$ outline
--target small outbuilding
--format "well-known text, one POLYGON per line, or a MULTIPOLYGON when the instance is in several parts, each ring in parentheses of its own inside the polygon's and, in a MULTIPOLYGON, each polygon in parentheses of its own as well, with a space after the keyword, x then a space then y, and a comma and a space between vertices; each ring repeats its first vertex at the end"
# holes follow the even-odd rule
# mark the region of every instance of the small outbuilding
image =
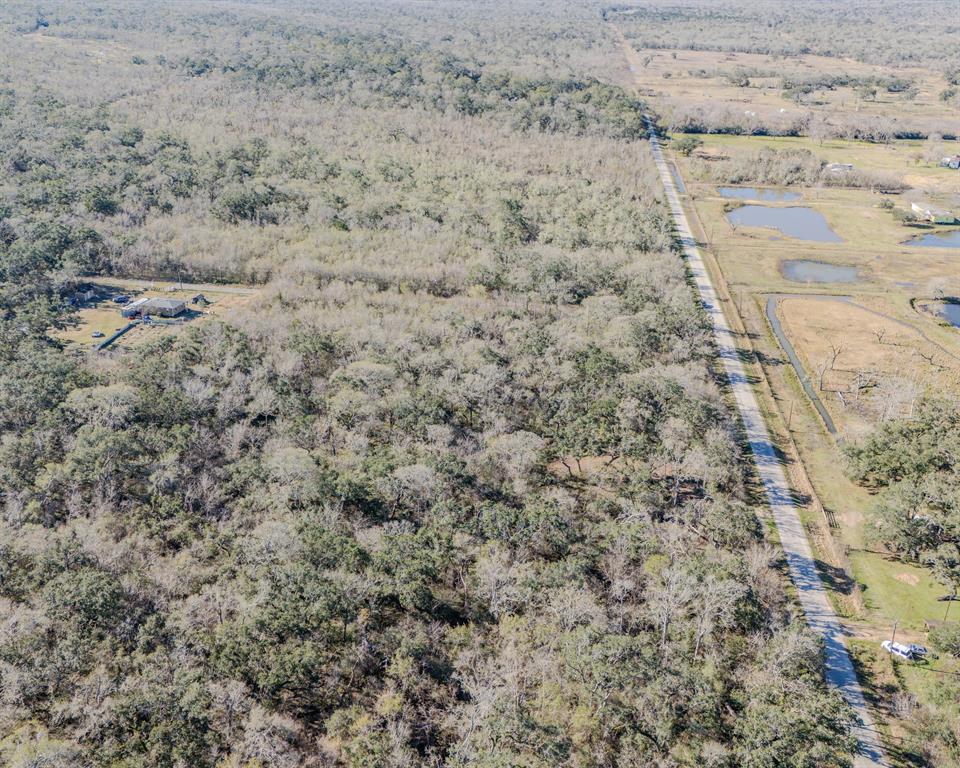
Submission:
POLYGON ((951 156, 942 158, 940 163, 941 167, 946 167, 952 169, 960 169, 960 155, 951 156))
POLYGON ((952 212, 937 208, 925 203, 920 203, 914 202, 910 207, 920 220, 936 224, 952 224, 956 222, 956 217, 952 212))
POLYGON ((84 283, 76 286, 72 295, 69 300, 72 304, 79 305, 93 300, 98 297, 98 293, 96 289, 93 285, 84 283))
POLYGON ((854 167, 852 163, 839 163, 835 162, 826 164, 826 170, 828 173, 837 174, 847 173, 853 171, 854 167))

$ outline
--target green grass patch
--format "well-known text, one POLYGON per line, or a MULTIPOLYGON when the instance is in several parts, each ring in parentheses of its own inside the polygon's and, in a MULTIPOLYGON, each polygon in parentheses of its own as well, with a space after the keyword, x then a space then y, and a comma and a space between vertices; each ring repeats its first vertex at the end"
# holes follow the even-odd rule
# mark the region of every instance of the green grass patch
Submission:
POLYGON ((868 609, 890 622, 898 621, 903 628, 923 632, 925 619, 942 620, 946 604, 936 601, 937 597, 946 593, 948 589, 935 581, 925 569, 897 561, 878 553, 859 550, 850 553, 855 578, 860 582, 868 609))

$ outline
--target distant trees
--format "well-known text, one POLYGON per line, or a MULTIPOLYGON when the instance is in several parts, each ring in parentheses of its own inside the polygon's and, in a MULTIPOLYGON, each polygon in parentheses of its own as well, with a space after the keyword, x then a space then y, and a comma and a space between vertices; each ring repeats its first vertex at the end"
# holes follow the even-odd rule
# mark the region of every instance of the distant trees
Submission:
MULTIPOLYGON (((823 12, 780 0, 755 3, 742 0, 726 0, 722 3, 690 3, 682 7, 668 8, 661 6, 612 8, 606 12, 607 18, 623 30, 628 39, 641 42, 643 48, 676 48, 698 50, 740 51, 778 56, 792 56, 810 53, 841 58, 848 57, 876 64, 898 65, 919 64, 941 68, 952 52, 949 43, 939 36, 935 2, 928 2, 906 7, 892 0, 884 0, 879 7, 883 20, 865 18, 846 7, 832 7, 823 12)), ((949 67, 947 77, 956 70, 949 67)))
MULTIPOLYGON (((701 102, 687 99, 669 99, 663 110, 664 121, 672 132, 766 136, 802 136, 809 135, 818 140, 839 139, 884 143, 897 139, 922 139, 932 135, 942 135, 952 140, 957 138, 956 127, 948 121, 931 118, 917 120, 909 117, 877 115, 849 112, 831 112, 827 121, 816 111, 771 111, 759 114, 752 110, 744 110, 737 105, 701 102)), ((872 87, 859 91, 861 98, 871 98, 877 88, 872 87)))
POLYGON ((862 171, 857 169, 840 175, 829 172, 826 162, 808 150, 796 149, 777 149, 768 147, 755 152, 720 161, 703 162, 694 166, 696 172, 720 184, 744 184, 749 183, 769 185, 800 186, 833 185, 891 190, 904 189, 904 182, 896 177, 862 171))
POLYGON ((891 207, 890 210, 893 217, 896 222, 903 225, 908 225, 917 223, 918 219, 917 215, 913 211, 897 207, 891 207))

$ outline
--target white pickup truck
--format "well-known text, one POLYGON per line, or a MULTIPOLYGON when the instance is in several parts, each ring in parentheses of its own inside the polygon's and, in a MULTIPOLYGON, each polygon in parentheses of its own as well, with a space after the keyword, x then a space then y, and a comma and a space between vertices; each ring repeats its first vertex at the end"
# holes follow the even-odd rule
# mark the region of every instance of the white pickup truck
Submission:
POLYGON ((886 640, 881 643, 881 647, 888 652, 897 657, 906 660, 913 661, 923 658, 927 653, 927 649, 923 646, 915 644, 902 644, 886 640))

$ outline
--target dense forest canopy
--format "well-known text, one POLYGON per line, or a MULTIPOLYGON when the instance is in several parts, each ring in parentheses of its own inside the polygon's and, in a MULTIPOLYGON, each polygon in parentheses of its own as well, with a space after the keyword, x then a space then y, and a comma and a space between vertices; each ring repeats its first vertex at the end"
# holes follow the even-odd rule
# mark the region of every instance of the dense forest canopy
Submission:
POLYGON ((823 683, 820 647, 798 620, 753 507, 733 423, 711 370, 708 328, 686 282, 641 126, 643 105, 591 63, 616 50, 597 10, 571 4, 496 3, 489 14, 457 3, 270 3, 117 3, 6 4, 0 11, 0 158, 0 526, 0 762, 15 766, 689 766, 848 765, 850 712, 823 683), (87 354, 56 341, 51 332, 72 321, 74 287, 104 274, 254 282, 262 287, 254 304, 224 320, 205 320, 126 352, 87 354))
MULTIPOLYGON (((55 83, 43 57, 22 56, 26 67, 38 66, 29 89, 5 89, 3 107, 10 117, 0 129, 0 142, 12 173, 6 180, 7 194, 27 207, 38 204, 91 221, 80 268, 146 275, 170 274, 175 270, 200 279, 263 280, 276 267, 276 243, 316 238, 322 232, 373 232, 465 231, 460 215, 476 218, 476 227, 489 226, 500 199, 519 195, 520 176, 500 178, 461 188, 457 157, 430 164, 423 156, 437 153, 436 142, 419 143, 418 134, 438 118, 465 144, 474 145, 495 124, 510 135, 531 133, 637 139, 643 131, 638 103, 622 91, 588 76, 521 75, 380 33, 339 31, 255 15, 244 24, 227 14, 214 26, 203 12, 169 19, 169 11, 149 10, 174 45, 164 46, 143 31, 145 20, 127 8, 136 21, 121 43, 102 42, 108 51, 83 51, 63 64, 60 51, 73 37, 53 38, 43 43, 54 63, 55 83), (83 72, 91 60, 118 70, 115 80, 90 84, 83 72), (465 198, 451 219, 443 209, 454 190, 465 198), (233 227, 211 230, 210 221, 254 226, 240 238, 233 227), (258 106, 248 125, 236 121, 254 99, 258 106), (136 42, 149 42, 154 53, 131 54, 136 42), (194 41, 205 23, 219 33, 194 41), (281 53, 272 53, 278 40, 284 42, 281 53), (29 136, 18 128, 33 125, 29 136)), ((104 14, 76 22, 51 16, 45 35, 86 29, 104 14)), ((572 216, 585 224, 610 207, 593 205, 572 216)), ((543 215, 571 219, 551 201, 543 215)), ((12 59, 23 44, 23 35, 13 38, 12 59)), ((620 215, 642 218, 644 212, 626 211, 620 215)))

